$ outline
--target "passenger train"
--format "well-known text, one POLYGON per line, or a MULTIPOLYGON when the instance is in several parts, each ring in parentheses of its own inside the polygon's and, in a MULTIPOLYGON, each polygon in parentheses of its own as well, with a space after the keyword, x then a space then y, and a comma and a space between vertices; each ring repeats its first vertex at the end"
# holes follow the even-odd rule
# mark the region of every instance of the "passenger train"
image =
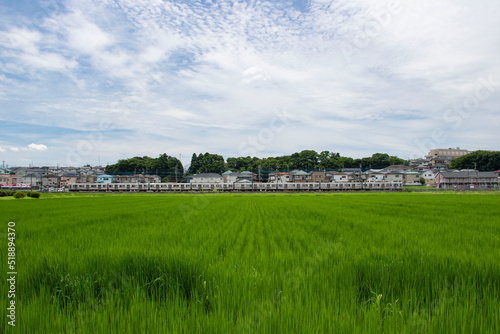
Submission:
POLYGON ((381 190, 396 191, 404 189, 402 183, 393 182, 357 182, 337 183, 333 182, 329 183, 323 183, 79 183, 69 184, 69 191, 72 192, 183 192, 188 191, 197 192, 220 191, 249 191, 260 192, 287 191, 340 191, 363 190, 381 190))

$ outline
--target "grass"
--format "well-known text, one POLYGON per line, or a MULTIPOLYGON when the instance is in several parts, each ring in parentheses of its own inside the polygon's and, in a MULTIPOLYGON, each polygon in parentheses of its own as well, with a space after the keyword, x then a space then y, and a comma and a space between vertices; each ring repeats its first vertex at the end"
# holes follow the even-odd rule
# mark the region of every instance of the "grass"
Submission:
MULTIPOLYGON (((101 194, 81 195, 65 194, 43 195, 40 199, 0 200, 5 232, 8 220, 16 222, 17 279, 16 296, 17 327, 13 329, 1 317, 0 326, 6 332, 37 333, 296 333, 344 332, 349 333, 483 333, 500 332, 500 265, 500 196, 496 193, 439 193, 255 194, 101 194)), ((2 251, 0 257, 5 269, 8 252, 2 251)), ((2 280, 1 291, 8 291, 6 280, 2 280)), ((7 249, 5 233, 2 237, 2 249, 7 249)), ((7 305, 6 293, 1 293, 3 305, 7 305)))

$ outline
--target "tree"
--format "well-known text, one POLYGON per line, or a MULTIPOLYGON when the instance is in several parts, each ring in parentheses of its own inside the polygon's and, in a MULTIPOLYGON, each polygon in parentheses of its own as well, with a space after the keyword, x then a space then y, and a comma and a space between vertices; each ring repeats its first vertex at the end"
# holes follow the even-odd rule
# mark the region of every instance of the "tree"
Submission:
POLYGON ((207 152, 207 153, 203 154, 201 153, 197 156, 193 154, 190 166, 188 173, 192 174, 203 173, 220 173, 224 172, 225 168, 225 162, 223 157, 219 155, 215 154, 211 154, 207 152))
POLYGON ((500 151, 493 152, 489 151, 476 151, 463 156, 452 160, 449 166, 452 169, 472 169, 476 168, 480 171, 495 171, 500 169, 500 151))
POLYGON ((182 175, 184 170, 181 161, 175 157, 169 156, 165 153, 163 153, 157 158, 153 158, 145 156, 143 157, 135 157, 127 159, 121 159, 115 164, 106 166, 105 172, 108 174, 115 175, 137 173, 141 173, 156 174, 162 177, 173 175, 173 179, 175 179, 175 174, 182 175))

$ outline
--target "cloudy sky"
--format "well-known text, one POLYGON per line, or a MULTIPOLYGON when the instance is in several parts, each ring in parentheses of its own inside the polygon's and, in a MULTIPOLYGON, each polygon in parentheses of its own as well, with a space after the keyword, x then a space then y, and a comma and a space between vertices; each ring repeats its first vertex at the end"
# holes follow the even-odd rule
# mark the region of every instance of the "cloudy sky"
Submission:
POLYGON ((382 1, 352 0, 213 1, 149 0, 70 0, 66 1, 0 0, 0 159, 11 165, 74 165, 115 163, 117 159, 141 155, 156 156, 162 152, 179 157, 187 165, 193 153, 208 152, 231 156, 270 156, 288 154, 306 149, 335 151, 344 156, 361 157, 380 151, 405 158, 423 156, 430 148, 458 146, 469 149, 499 149, 500 93, 500 2, 492 0, 469 1, 461 0, 382 1))

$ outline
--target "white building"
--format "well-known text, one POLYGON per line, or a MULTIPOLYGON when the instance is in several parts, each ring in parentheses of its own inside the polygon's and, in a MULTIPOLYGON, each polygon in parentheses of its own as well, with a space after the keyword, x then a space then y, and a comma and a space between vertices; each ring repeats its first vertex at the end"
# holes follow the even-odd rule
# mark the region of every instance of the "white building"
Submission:
POLYGON ((201 174, 197 174, 192 177, 191 183, 221 183, 223 182, 223 178, 220 174, 214 173, 199 173, 201 174))

